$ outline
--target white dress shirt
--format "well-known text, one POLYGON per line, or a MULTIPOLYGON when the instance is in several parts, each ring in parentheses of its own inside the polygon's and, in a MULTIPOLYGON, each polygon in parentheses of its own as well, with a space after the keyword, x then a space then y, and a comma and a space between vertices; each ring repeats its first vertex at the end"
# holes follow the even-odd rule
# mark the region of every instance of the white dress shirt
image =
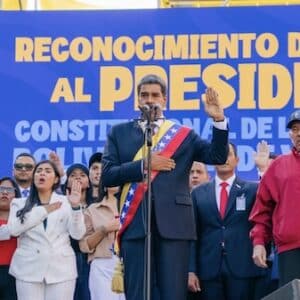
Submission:
POLYGON ((215 188, 216 198, 218 210, 220 210, 220 196, 221 188, 220 184, 223 182, 229 183, 228 184, 226 188, 228 194, 229 196, 230 190, 236 177, 235 173, 234 175, 226 180, 224 180, 220 179, 216 174, 215 181, 215 188))

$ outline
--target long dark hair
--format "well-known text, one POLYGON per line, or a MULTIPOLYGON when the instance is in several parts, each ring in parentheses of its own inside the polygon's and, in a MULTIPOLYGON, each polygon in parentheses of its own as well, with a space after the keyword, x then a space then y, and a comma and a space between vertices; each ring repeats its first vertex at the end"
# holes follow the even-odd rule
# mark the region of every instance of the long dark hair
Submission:
MULTIPOLYGON (((48 160, 43 160, 43 161, 38 162, 33 171, 33 180, 31 186, 29 195, 27 199, 26 200, 24 207, 18 211, 17 212, 16 216, 21 220, 21 223, 23 223, 25 218, 26 213, 30 212, 35 205, 39 205, 41 203, 39 198, 38 191, 34 183, 34 178, 37 168, 42 164, 50 164, 53 169, 56 177, 60 178, 60 176, 56 166, 52 161, 48 160)), ((59 186, 60 182, 59 181, 52 186, 52 191, 56 190, 59 186)))
POLYGON ((15 198, 20 198, 21 196, 20 190, 17 184, 14 179, 13 179, 10 177, 2 177, 0 180, 0 185, 3 181, 7 181, 11 182, 12 186, 13 185, 15 192, 15 198))
MULTIPOLYGON (((97 200, 95 202, 99 203, 102 202, 104 198, 108 196, 108 188, 103 185, 103 182, 100 177, 99 187, 99 191, 97 200)), ((118 199, 117 204, 118 212, 120 209, 120 201, 119 201, 121 194, 121 189, 119 186, 119 190, 115 195, 115 197, 118 199)))
POLYGON ((107 188, 103 185, 103 180, 102 182, 101 177, 100 179, 99 185, 98 196, 96 202, 102 202, 102 201, 108 194, 107 188))

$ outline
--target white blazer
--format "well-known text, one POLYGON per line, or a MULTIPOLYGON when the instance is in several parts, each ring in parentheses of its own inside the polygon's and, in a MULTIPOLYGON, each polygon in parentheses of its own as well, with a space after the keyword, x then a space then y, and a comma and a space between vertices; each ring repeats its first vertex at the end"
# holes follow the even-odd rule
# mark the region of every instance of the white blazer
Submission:
POLYGON ((34 206, 31 211, 26 214, 23 224, 16 215, 17 211, 25 206, 26 198, 16 198, 11 203, 10 213, 8 221, 9 232, 14 236, 18 236, 18 245, 11 262, 9 273, 19 280, 30 282, 41 282, 44 280, 48 283, 57 283, 74 279, 77 277, 77 272, 75 254, 70 244, 69 234, 73 238, 78 240, 82 238, 85 232, 84 216, 82 210, 72 210, 71 206, 66 196, 57 194, 53 192, 49 203, 58 201, 62 202, 62 206, 55 211, 48 214, 46 210, 43 206, 34 206), (47 217, 47 226, 45 231, 43 222, 47 217))

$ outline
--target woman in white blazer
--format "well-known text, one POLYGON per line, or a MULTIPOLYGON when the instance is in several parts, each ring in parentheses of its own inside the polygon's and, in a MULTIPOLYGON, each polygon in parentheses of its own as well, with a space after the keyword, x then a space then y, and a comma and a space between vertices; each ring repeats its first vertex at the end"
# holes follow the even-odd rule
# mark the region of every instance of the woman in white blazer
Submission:
POLYGON ((74 182, 71 192, 68 196, 55 194, 55 189, 59 186, 60 178, 56 167, 50 160, 38 162, 33 172, 33 183, 31 188, 29 197, 16 199, 12 201, 8 223, 11 234, 18 237, 18 247, 13 256, 9 272, 16 278, 16 287, 19 300, 72 300, 74 291, 77 274, 76 264, 74 252, 70 244, 70 240, 69 235, 75 239, 79 239, 83 237, 85 230, 84 219, 80 204, 81 187, 79 182, 74 182))

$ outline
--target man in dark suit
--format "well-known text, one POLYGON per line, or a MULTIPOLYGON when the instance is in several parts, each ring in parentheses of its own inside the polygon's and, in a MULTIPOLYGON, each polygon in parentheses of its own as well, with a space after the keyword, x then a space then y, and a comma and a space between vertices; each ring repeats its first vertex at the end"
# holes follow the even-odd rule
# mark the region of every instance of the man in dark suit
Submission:
MULTIPOLYGON (((155 75, 146 75, 137 86, 139 105, 145 117, 148 112, 156 128, 153 132, 153 144, 151 164, 152 210, 151 222, 152 238, 152 248, 151 255, 152 261, 151 284, 152 299, 167 300, 184 300, 186 296, 189 249, 190 241, 196 237, 193 209, 189 191, 189 171, 194 160, 202 161, 208 164, 221 164, 226 161, 228 150, 228 132, 223 110, 219 102, 217 93, 211 88, 207 89, 204 104, 206 112, 214 121, 213 134, 211 144, 203 140, 192 130, 164 119, 162 110, 166 105, 167 86, 165 82, 159 77, 155 75)), ((102 161, 103 165, 102 179, 104 186, 122 186, 120 201, 120 215, 121 227, 118 234, 118 239, 121 246, 121 255, 124 262, 126 298, 130 300, 140 300, 145 299, 145 269, 144 265, 146 245, 145 241, 147 217, 147 187, 143 181, 147 166, 147 158, 145 158, 144 135, 145 122, 137 122, 134 121, 114 126, 108 136, 102 161)))
POLYGON ((192 192, 192 197, 194 205, 198 241, 192 242, 190 262, 189 283, 189 289, 195 292, 201 290, 200 297, 201 300, 235 300, 260 299, 262 291, 256 291, 256 283, 260 277, 266 275, 262 269, 255 266, 252 259, 252 247, 249 235, 251 224, 248 220, 249 214, 254 203, 257 187, 257 183, 242 180, 236 177, 235 170, 239 160, 237 154, 235 145, 230 143, 227 161, 224 165, 216 166, 216 175, 215 179, 196 188, 192 192))

